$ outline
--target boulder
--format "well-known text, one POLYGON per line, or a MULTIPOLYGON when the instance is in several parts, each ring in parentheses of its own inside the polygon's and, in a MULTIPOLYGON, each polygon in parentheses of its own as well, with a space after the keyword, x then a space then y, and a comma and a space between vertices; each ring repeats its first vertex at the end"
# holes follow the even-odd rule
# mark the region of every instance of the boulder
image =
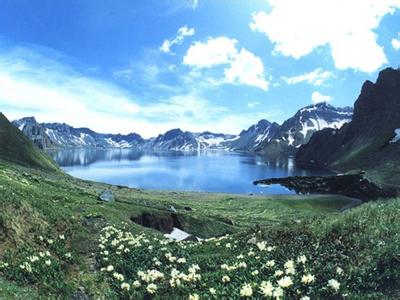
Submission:
POLYGON ((106 190, 102 191, 99 195, 98 199, 101 201, 108 202, 114 201, 114 197, 113 193, 109 190, 106 190))

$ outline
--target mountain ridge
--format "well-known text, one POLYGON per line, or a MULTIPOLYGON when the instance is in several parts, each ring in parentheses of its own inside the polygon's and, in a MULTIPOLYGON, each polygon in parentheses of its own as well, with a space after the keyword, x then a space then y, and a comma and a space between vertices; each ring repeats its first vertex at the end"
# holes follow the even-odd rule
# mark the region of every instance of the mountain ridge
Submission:
POLYGON ((145 139, 135 132, 126 135, 118 134, 103 134, 84 127, 76 128, 64 123, 38 123, 34 117, 27 117, 12 122, 18 128, 41 149, 54 148, 92 147, 111 148, 134 148, 138 150, 183 151, 192 151, 210 149, 218 149, 223 150, 257 152, 269 154, 293 154, 299 146, 307 142, 314 132, 327 127, 338 127, 351 120, 352 111, 351 107, 337 108, 325 103, 320 103, 301 108, 290 118, 281 124, 262 119, 237 135, 214 133, 208 131, 200 132, 183 131, 179 128, 172 129, 153 138, 145 139))
POLYGON ((308 164, 329 167, 344 171, 355 170, 368 170, 371 175, 378 178, 384 176, 380 181, 397 183, 400 172, 396 163, 400 154, 399 132, 400 126, 400 69, 387 68, 381 71, 375 83, 367 81, 362 85, 361 92, 354 105, 354 113, 352 121, 339 129, 325 129, 313 135, 308 144, 303 145, 299 150, 296 156, 296 161, 301 164, 308 164))

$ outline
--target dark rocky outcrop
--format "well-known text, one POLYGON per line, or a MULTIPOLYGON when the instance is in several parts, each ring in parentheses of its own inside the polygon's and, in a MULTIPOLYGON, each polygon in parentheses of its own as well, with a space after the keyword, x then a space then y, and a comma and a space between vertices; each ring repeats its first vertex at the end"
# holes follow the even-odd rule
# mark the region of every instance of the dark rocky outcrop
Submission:
POLYGON ((339 194, 363 200, 363 201, 374 200, 380 198, 387 198, 394 197, 398 194, 395 189, 388 188, 384 188, 364 178, 362 174, 354 174, 350 175, 322 176, 323 177, 315 176, 306 177, 304 176, 298 176, 282 178, 275 178, 259 180, 254 182, 255 185, 260 184, 266 185, 279 184, 289 189, 301 194, 315 193, 316 194, 339 194))
POLYGON ((174 229, 172 228, 177 228, 183 230, 182 221, 182 217, 177 214, 171 213, 167 213, 163 214, 159 213, 144 212, 140 214, 131 217, 131 221, 135 223, 145 227, 154 229, 164 233, 169 233, 174 229))
POLYGON ((388 68, 380 72, 376 83, 367 81, 363 84, 360 95, 354 105, 354 113, 352 121, 338 130, 332 129, 326 129, 316 133, 312 136, 308 144, 301 146, 296 156, 297 164, 325 166, 346 171, 360 169, 386 172, 391 171, 390 176, 384 180, 395 183, 394 179, 400 175, 400 166, 398 162, 400 155, 400 142, 394 138, 400 127, 400 70, 388 68))
POLYGON ((12 124, 20 129, 33 143, 41 149, 54 148, 60 146, 48 137, 46 132, 46 128, 41 124, 38 123, 34 117, 27 117, 22 119, 12 122, 12 124))

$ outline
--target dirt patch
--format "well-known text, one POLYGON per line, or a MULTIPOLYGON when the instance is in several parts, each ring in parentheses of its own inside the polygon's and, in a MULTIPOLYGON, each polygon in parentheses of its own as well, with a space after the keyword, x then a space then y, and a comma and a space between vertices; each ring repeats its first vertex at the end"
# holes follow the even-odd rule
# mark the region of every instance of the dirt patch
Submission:
POLYGON ((133 222, 140 225, 145 227, 154 229, 164 233, 170 233, 174 227, 179 229, 184 230, 182 225, 183 221, 183 217, 177 214, 173 213, 158 213, 144 212, 139 215, 133 216, 129 219, 133 222))

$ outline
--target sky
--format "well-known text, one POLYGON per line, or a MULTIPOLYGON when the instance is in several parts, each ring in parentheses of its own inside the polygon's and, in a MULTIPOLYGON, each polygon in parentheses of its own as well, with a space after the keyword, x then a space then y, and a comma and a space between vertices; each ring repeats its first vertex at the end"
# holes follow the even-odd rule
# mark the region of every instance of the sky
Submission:
POLYGON ((102 133, 125 133, 136 132, 147 138, 175 128, 197 132, 208 131, 237 134, 262 118, 281 123, 302 107, 320 102, 327 102, 335 106, 352 106, 365 80, 375 81, 381 69, 400 66, 400 0, 161 0, 133 1, 129 0, 0 0, 0 109, 10 120, 33 115, 40 122, 64 122, 76 127, 87 127, 102 133))

